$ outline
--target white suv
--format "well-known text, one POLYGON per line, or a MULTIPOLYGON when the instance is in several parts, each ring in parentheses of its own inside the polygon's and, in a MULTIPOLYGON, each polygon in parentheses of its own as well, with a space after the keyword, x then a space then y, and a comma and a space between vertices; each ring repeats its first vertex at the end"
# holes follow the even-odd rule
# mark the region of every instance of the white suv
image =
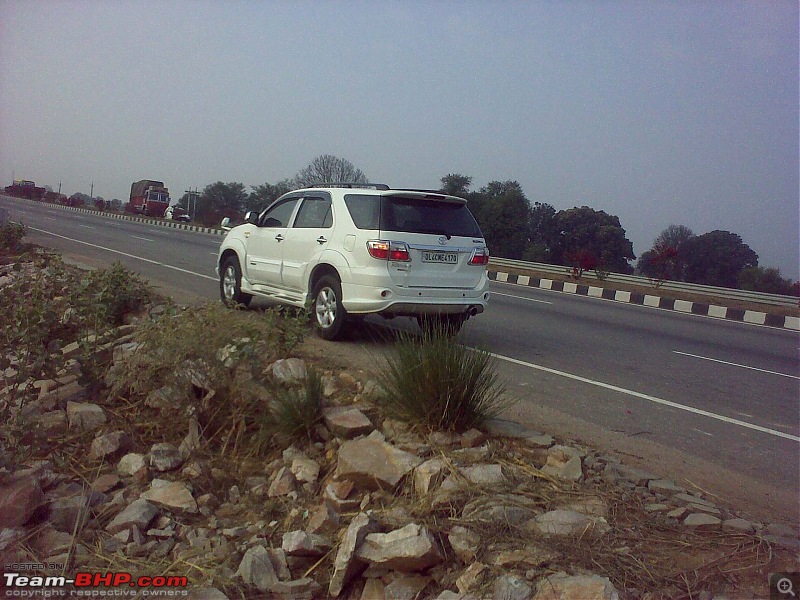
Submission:
POLYGON ((254 296, 297 307, 310 306, 317 331, 326 340, 341 337, 348 319, 375 313, 384 317, 415 316, 422 327, 438 322, 456 332, 467 318, 485 311, 489 297, 487 270, 489 253, 482 234, 464 199, 431 191, 394 189, 382 184, 322 184, 325 186, 296 190, 282 196, 261 213, 247 212, 244 224, 231 228, 226 218, 221 227, 229 231, 221 244, 216 268, 222 301, 247 305, 254 296))

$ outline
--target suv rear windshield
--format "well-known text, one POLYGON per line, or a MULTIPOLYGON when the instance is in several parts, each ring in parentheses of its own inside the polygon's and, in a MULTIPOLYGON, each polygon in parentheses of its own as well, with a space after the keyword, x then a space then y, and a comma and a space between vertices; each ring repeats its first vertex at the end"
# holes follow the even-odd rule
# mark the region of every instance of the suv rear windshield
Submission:
POLYGON ((345 203, 356 227, 360 229, 434 234, 469 237, 483 237, 477 223, 465 204, 417 198, 393 197, 358 194, 345 194, 345 203))

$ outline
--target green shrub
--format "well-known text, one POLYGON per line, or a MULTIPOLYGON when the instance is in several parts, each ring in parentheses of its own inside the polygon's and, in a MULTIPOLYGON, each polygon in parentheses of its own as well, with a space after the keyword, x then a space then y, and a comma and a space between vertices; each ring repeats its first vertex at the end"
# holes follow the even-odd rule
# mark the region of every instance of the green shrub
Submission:
POLYGON ((108 324, 115 326, 122 324, 125 315, 139 310, 152 300, 153 294, 152 290, 140 276, 125 269, 123 265, 117 262, 107 269, 90 271, 82 282, 82 288, 80 292, 91 306, 103 315, 108 324))
POLYGON ((303 389, 291 388, 276 388, 267 416, 268 422, 264 423, 266 431, 272 430, 277 438, 283 441, 287 441, 300 438, 311 438, 315 426, 320 420, 322 408, 323 388, 321 377, 316 370, 309 367, 303 389))
POLYGON ((431 328, 420 336, 402 335, 395 346, 396 354, 387 356, 378 378, 384 393, 379 401, 388 414, 417 426, 434 430, 452 430, 461 432, 476 426, 500 413, 508 404, 503 398, 505 386, 499 381, 495 361, 488 352, 469 348, 456 343, 450 332, 443 328, 431 328))
POLYGON ((8 221, 0 225, 0 253, 7 254, 16 254, 20 249, 21 242, 26 234, 26 229, 24 225, 8 221))

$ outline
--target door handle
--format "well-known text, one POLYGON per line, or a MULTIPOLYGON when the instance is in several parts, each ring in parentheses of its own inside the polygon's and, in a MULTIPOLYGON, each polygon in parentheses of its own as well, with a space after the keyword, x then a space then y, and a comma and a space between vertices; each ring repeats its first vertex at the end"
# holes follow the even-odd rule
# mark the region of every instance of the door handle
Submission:
POLYGON ((281 234, 279 234, 275 236, 275 240, 279 242, 283 241, 284 240, 284 236, 281 234))
POLYGON ((327 240, 324 236, 320 236, 316 241, 320 244, 323 244, 327 242, 327 240))

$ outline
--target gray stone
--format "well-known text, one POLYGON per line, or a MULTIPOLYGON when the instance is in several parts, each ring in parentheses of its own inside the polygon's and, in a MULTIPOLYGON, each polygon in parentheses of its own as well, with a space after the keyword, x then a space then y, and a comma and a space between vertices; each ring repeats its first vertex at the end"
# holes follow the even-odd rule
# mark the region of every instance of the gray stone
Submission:
POLYGON ((101 458, 110 458, 122 452, 129 450, 133 444, 129 436, 124 431, 116 431, 99 436, 94 439, 90 448, 89 457, 92 461, 101 458))
POLYGON ((579 598, 583 600, 619 600, 619 594, 608 578, 595 575, 580 575, 570 576, 563 572, 559 572, 542 578, 537 583, 534 600, 570 600, 579 598))
POLYGON ((136 352, 143 344, 136 342, 127 342, 115 346, 113 350, 113 363, 121 363, 129 356, 136 352))
POLYGON ((316 482, 319 476, 320 466, 316 461, 305 457, 295 457, 292 462, 290 470, 295 477, 297 481, 302 482, 311 483, 316 482))
POLYGON ((334 571, 329 584, 329 594, 333 597, 338 597, 347 583, 366 566, 354 559, 356 550, 362 543, 366 536, 377 529, 378 525, 366 513, 359 513, 351 522, 345 532, 334 560, 334 571))
POLYGON ((429 576, 413 575, 402 573, 394 573, 392 581, 384 587, 384 594, 383 598, 387 600, 414 600, 418 598, 423 598, 422 593, 432 580, 429 576))
POLYGON ((426 528, 417 524, 412 523, 400 529, 387 533, 371 533, 366 536, 361 546, 356 550, 356 556, 361 560, 387 568, 406 572, 411 571, 420 571, 444 561, 444 555, 436 541, 426 528))
POLYGON ((89 403, 67 402, 66 412, 70 428, 89 430, 94 430, 106 423, 106 417, 102 408, 98 405, 89 403))
POLYGON ((555 510, 542 514, 535 518, 531 524, 533 528, 544 534, 559 536, 582 535, 590 534, 601 535, 607 532, 610 528, 605 519, 592 517, 583 514, 575 511, 555 510))
POLYGON ((44 494, 36 478, 28 476, 9 481, 4 483, 0 483, 0 527, 10 529, 22 526, 30 520, 36 510, 44 504, 44 494))
POLYGON ((576 482, 581 480, 583 476, 580 452, 570 446, 552 446, 548 451, 547 463, 542 467, 541 471, 557 478, 576 482))
POLYGON ((427 495, 440 480, 446 466, 446 462, 440 458, 434 458, 424 462, 415 468, 413 474, 414 488, 417 494, 422 495, 427 495))
POLYGON ((152 446, 150 450, 150 456, 149 463, 151 467, 157 471, 163 472, 177 469, 183 464, 184 458, 179 449, 173 445, 168 443, 157 443, 152 446))
POLYGON ((465 448, 474 448, 482 445, 487 441, 487 437, 485 433, 476 429, 470 429, 461 435, 461 445, 465 448))
POLYGON ((418 457, 398 449, 384 442, 364 438, 346 442, 339 448, 336 475, 337 479, 347 479, 353 481, 356 485, 370 490, 385 489, 394 489, 404 477, 423 461, 418 457))
POLYGON ((158 515, 159 511, 158 507, 144 499, 137 499, 128 506, 120 513, 107 525, 106 531, 113 534, 135 525, 142 530, 146 530, 151 521, 158 515))
POLYGON ((286 467, 282 467, 277 473, 270 486, 267 493, 269 497, 274 497, 285 496, 295 491, 297 481, 290 469, 286 467))
POLYGON ((497 464, 482 464, 459 468, 459 472, 470 482, 477 485, 488 486, 495 486, 506 481, 503 474, 501 465, 497 464))
POLYGON ((670 480, 656 479, 658 480, 650 480, 647 485, 650 491, 656 493, 672 494, 681 493, 686 493, 686 489, 676 485, 674 481, 670 480))
POLYGON ((255 586, 259 591, 264 592, 271 591, 279 582, 279 580, 267 551, 263 546, 255 546, 247 551, 241 561, 235 576, 240 577, 245 583, 255 586))
POLYGON ((89 517, 89 498, 81 494, 54 499, 50 504, 49 522, 57 531, 71 533, 74 531, 80 531, 87 522, 89 517))
POLYGON ((154 480, 151 484, 151 489, 141 494, 140 498, 151 502, 157 505, 176 511, 193 514, 199 511, 198 506, 193 496, 186 483, 180 481, 157 483, 158 480, 154 480))
POLYGON ((147 463, 145 455, 134 453, 129 453, 121 458, 117 466, 117 473, 122 476, 132 476, 141 470, 147 468, 147 463))
POLYGON ((524 579, 515 575, 507 574, 497 578, 493 587, 492 600, 527 600, 531 597, 532 589, 524 579))
POLYGON ((483 424, 483 428, 489 435, 497 437, 506 437, 520 439, 526 439, 541 435, 540 433, 529 429, 517 423, 509 421, 497 419, 489 419, 483 424))
POLYGON ((475 562, 468 566, 468 568, 456 579, 456 586, 461 593, 467 593, 481 585, 487 573, 487 566, 479 562, 475 562))
POLYGON ((688 515, 683 521, 684 525, 698 530, 715 529, 719 529, 721 525, 721 521, 719 518, 703 512, 704 513, 693 513, 688 515))
POLYGON ((371 421, 358 409, 351 407, 332 407, 324 411, 324 421, 326 426, 333 435, 347 439, 352 439, 361 435, 366 435, 373 431, 374 427, 371 421))
POLYGON ((647 485, 649 481, 658 478, 650 473, 631 467, 622 464, 608 463, 603 472, 603 478, 608 481, 613 482, 618 479, 623 479, 641 487, 647 485))
POLYGON ((481 539, 478 533, 461 526, 454 526, 451 530, 448 536, 448 540, 456 556, 465 564, 470 564, 475 558, 480 547, 481 539))
POLYGON ((753 533, 755 529, 754 525, 749 521, 739 518, 735 518, 726 520, 721 523, 724 530, 744 532, 745 533, 753 533))
POLYGON ((307 373, 306 363, 301 359, 296 358, 280 359, 272 364, 270 368, 274 379, 280 383, 289 385, 302 383, 305 380, 307 373))
POLYGON ((323 556, 331 550, 332 546, 331 542, 323 536, 315 534, 310 534, 300 530, 296 531, 284 533, 282 539, 282 548, 288 556, 299 556, 318 557, 323 556))

